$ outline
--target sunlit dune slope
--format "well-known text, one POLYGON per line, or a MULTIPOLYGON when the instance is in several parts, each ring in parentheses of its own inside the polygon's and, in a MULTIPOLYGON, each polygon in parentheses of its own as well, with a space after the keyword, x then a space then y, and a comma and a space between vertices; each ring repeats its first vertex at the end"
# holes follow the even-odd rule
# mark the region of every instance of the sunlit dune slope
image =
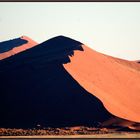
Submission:
POLYGON ((86 90, 94 95, 100 99, 103 103, 107 110, 118 117, 137 122, 140 122, 140 95, 139 97, 140 91, 140 65, 136 63, 129 61, 111 57, 100 53, 93 50, 84 45, 82 46, 84 50, 85 51, 75 51, 74 56, 70 58, 71 62, 71 63, 64 64, 64 66, 69 73, 77 80, 79 84, 83 86, 86 90))

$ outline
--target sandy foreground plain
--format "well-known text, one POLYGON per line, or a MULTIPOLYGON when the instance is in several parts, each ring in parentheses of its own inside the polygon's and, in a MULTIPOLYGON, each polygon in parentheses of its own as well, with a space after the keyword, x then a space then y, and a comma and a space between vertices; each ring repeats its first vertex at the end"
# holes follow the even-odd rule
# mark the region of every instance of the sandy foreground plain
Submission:
POLYGON ((61 135, 57 136, 55 135, 51 135, 47 136, 49 135, 45 135, 39 136, 41 135, 37 136, 38 135, 34 136, 0 136, 0 138, 140 138, 140 133, 115 133, 113 134, 104 134, 90 135, 61 135))

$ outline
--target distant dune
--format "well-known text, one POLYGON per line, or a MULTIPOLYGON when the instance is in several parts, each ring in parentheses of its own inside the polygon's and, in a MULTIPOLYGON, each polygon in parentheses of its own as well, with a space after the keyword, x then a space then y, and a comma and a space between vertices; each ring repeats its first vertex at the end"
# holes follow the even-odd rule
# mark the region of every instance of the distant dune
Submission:
POLYGON ((0 42, 0 60, 4 59, 5 58, 9 57, 23 51, 25 51, 25 50, 30 48, 38 44, 38 43, 34 41, 28 37, 24 36, 21 37, 16 39, 15 39, 3 42, 0 42))
POLYGON ((2 92, 0 100, 1 100, 0 105, 2 111, 0 126, 7 127, 32 127, 37 124, 41 124, 47 126, 53 126, 57 127, 64 126, 87 125, 95 125, 97 126, 101 123, 106 126, 117 125, 134 129, 139 129, 140 117, 140 95, 139 97, 140 89, 140 65, 132 61, 125 60, 102 54, 91 49, 82 43, 78 41, 62 36, 58 36, 37 45, 37 43, 26 37, 22 37, 29 42, 16 48, 15 55, 12 54, 12 50, 9 50, 0 54, 1 61, 0 62, 0 73, 2 92), (7 56, 3 54, 10 52, 11 53, 7 56), (30 47, 26 45, 30 43, 30 47), (8 56, 13 55, 12 58, 8 56))

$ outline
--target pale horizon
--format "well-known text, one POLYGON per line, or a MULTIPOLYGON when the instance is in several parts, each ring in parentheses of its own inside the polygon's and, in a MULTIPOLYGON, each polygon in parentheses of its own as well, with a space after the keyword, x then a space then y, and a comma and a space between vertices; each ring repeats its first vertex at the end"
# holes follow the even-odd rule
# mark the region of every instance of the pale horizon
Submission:
POLYGON ((140 60, 140 7, 140 3, 134 2, 127 2, 123 3, 115 2, 13 2, 0 2, 0 26, 1 30, 0 35, 0 42, 20 37, 24 35, 29 37, 35 41, 39 43, 43 42, 53 37, 60 35, 66 36, 72 38, 81 42, 93 49, 99 52, 116 57, 129 60, 140 60))

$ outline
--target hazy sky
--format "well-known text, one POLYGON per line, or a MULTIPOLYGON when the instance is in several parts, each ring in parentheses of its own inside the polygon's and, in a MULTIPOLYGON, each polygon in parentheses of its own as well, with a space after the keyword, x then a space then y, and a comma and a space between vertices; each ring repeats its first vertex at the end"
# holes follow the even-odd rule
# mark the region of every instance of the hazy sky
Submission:
POLYGON ((58 35, 64 35, 80 41, 85 44, 97 51, 110 55, 130 60, 135 60, 140 59, 140 2, 136 3, 130 2, 121 3, 109 2, 75 2, 39 2, 24 2, 16 3, 18 2, 8 3, 4 3, 0 2, 0 42, 6 40, 16 38, 25 35, 40 43, 58 35))

